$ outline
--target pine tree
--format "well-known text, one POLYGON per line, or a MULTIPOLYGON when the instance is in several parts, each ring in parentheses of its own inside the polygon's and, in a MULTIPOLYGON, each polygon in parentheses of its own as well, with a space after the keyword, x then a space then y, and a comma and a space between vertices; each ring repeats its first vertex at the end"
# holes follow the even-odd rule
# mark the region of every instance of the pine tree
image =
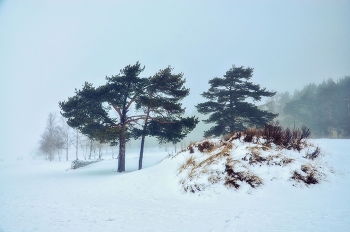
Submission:
MULTIPOLYGON (((146 128, 148 123, 153 125, 155 121, 159 124, 169 124, 176 125, 189 130, 182 130, 181 136, 193 129, 196 124, 196 120, 192 120, 193 128, 191 129, 186 123, 178 124, 186 119, 178 118, 175 121, 175 114, 177 117, 182 109, 178 112, 172 111, 169 104, 162 98, 160 102, 157 97, 168 93, 166 89, 162 89, 167 80, 165 79, 157 83, 148 78, 142 78, 139 76, 144 69, 138 62, 134 65, 129 65, 120 71, 120 74, 112 77, 106 77, 107 83, 97 88, 93 87, 91 83, 85 83, 82 90, 76 90, 76 95, 63 102, 58 103, 62 110, 62 115, 68 119, 67 123, 74 128, 78 129, 85 135, 102 143, 110 142, 111 146, 119 144, 118 168, 118 172, 125 172, 125 156, 126 142, 134 136, 135 138, 135 128, 139 127, 140 123, 145 122, 146 128), (148 107, 149 112, 138 114, 134 107, 144 107, 148 107), (153 91, 155 94, 146 95, 153 91), (158 114, 154 113, 158 110, 158 114)), ((165 140, 169 139, 168 134, 173 134, 172 132, 166 131, 173 128, 165 127, 166 134, 151 134, 149 130, 142 132, 142 135, 163 136, 165 140)), ((173 91, 182 91, 182 81, 179 86, 173 85, 173 91)), ((173 99, 178 100, 183 99, 180 97, 173 99)), ((168 99, 168 103, 172 100, 168 99)))
POLYGON ((305 125, 313 131, 313 137, 348 137, 350 134, 350 115, 349 111, 350 81, 350 77, 344 77, 335 82, 331 79, 324 81, 319 85, 311 84, 306 85, 301 91, 296 91, 293 96, 290 102, 287 103, 284 109, 284 113, 293 120, 297 127, 298 126, 305 125))
POLYGON ((160 143, 171 142, 175 143, 178 142, 186 136, 197 125, 198 121, 197 117, 181 118, 185 111, 180 101, 184 99, 188 95, 190 90, 184 87, 185 80, 182 73, 176 74, 171 73, 173 69, 170 66, 160 71, 148 79, 147 87, 140 96, 136 105, 136 109, 141 109, 145 113, 144 118, 144 123, 141 129, 139 128, 134 128, 133 133, 135 138, 141 137, 141 144, 139 160, 139 169, 142 169, 142 164, 145 139, 146 136, 152 136, 157 138, 160 143))
POLYGON ((223 135, 237 131, 243 130, 250 127, 262 127, 267 123, 273 120, 277 115, 257 108, 257 106, 245 100, 250 99, 256 101, 260 101, 262 97, 270 97, 276 94, 276 92, 267 91, 266 88, 260 88, 260 85, 254 84, 250 82, 253 72, 252 68, 237 67, 233 65, 222 78, 216 77, 209 81, 210 86, 209 90, 200 94, 210 101, 198 104, 196 107, 199 113, 206 114, 210 114, 209 118, 203 122, 208 123, 214 123, 215 125, 205 132, 204 136, 218 136, 223 135))

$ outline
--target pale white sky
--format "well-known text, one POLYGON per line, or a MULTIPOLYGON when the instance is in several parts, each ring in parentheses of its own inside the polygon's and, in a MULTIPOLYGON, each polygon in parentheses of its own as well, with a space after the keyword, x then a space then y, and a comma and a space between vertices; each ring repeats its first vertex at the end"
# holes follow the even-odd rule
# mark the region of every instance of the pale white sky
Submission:
POLYGON ((137 61, 146 66, 144 76, 149 76, 168 65, 174 67, 176 72, 183 72, 187 82, 186 86, 191 88, 191 95, 183 102, 190 112, 194 109, 194 105, 205 100, 198 95, 208 89, 208 80, 216 76, 222 76, 233 64, 254 67, 253 81, 271 90, 283 91, 299 89, 311 82, 320 83, 325 79, 331 78, 336 79, 350 74, 350 0, 309 1, 305 0, 233 1, 179 0, 175 1, 147 0, 85 1, 81 0, 65 1, 52 0, 12 1, 0 0, 0 153, 0 157, 15 156, 26 156, 36 145, 44 129, 48 112, 59 111, 58 102, 64 100, 73 95, 75 88, 80 88, 85 81, 91 82, 96 86, 105 83, 104 77, 118 74, 120 69, 137 61))

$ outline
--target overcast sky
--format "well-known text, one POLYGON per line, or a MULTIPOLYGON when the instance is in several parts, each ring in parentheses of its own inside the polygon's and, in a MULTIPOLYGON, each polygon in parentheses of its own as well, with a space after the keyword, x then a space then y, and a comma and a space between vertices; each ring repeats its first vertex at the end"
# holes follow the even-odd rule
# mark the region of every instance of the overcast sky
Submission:
POLYGON ((270 90, 282 91, 300 89, 307 84, 313 82, 317 84, 328 78, 336 79, 350 74, 350 1, 333 0, 323 1, 292 0, 266 1, 213 1, 199 0, 153 1, 149 0, 81 1, 53 1, 32 1, 0 0, 0 136, 0 157, 16 156, 25 156, 36 147, 45 126, 47 116, 50 112, 59 111, 58 103, 73 95, 75 88, 80 88, 85 81, 91 82, 96 86, 106 83, 104 77, 118 74, 120 69, 137 61, 146 67, 143 76, 149 76, 171 64, 175 72, 183 72, 187 81, 186 86, 191 89, 191 95, 183 102, 190 112, 194 110, 194 105, 205 100, 198 94, 208 89, 208 80, 216 76, 222 77, 232 64, 254 68, 254 75, 252 81, 270 90))

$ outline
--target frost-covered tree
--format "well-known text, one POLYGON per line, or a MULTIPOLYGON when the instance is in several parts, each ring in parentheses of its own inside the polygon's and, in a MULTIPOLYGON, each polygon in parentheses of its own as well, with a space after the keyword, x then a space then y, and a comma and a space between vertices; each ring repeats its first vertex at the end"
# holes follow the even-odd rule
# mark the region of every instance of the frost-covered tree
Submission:
POLYGON ((209 81, 210 87, 208 91, 202 93, 201 95, 209 101, 196 105, 198 112, 204 114, 209 114, 209 118, 203 122, 208 123, 214 123, 215 125, 205 132, 205 136, 218 136, 223 135, 237 131, 243 130, 250 127, 262 127, 267 123, 274 119, 277 115, 260 109, 252 103, 247 101, 249 98, 255 102, 260 101, 262 97, 270 97, 276 94, 273 92, 267 91, 266 88, 260 88, 260 85, 254 84, 250 81, 253 74, 253 69, 251 68, 237 67, 233 65, 222 78, 216 77, 209 81))
POLYGON ((55 152, 59 151, 63 146, 63 142, 56 120, 56 114, 52 113, 50 113, 47 119, 46 127, 43 134, 41 135, 41 139, 39 142, 39 149, 46 155, 46 159, 50 160, 51 162, 54 158, 55 152))
POLYGON ((74 134, 72 128, 68 125, 66 120, 65 118, 61 116, 60 119, 60 124, 58 127, 59 132, 62 140, 62 149, 65 151, 66 155, 66 160, 67 162, 69 158, 68 156, 70 147, 74 141, 74 134))
POLYGON ((80 131, 76 129, 74 133, 74 136, 72 141, 71 141, 76 151, 76 160, 80 159, 78 157, 79 146, 81 145, 83 139, 83 135, 79 132, 80 131))

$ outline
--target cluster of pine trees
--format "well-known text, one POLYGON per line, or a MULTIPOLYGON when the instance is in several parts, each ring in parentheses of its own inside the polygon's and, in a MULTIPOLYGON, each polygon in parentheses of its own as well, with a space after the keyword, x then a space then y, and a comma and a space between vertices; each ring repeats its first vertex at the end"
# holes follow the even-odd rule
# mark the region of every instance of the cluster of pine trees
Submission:
POLYGON ((292 96, 289 92, 279 93, 272 97, 270 102, 260 107, 274 113, 279 113, 278 119, 281 125, 288 127, 298 127, 304 125, 311 129, 313 137, 318 138, 322 137, 329 138, 346 138, 350 137, 350 77, 348 76, 339 79, 335 81, 331 79, 324 81, 319 85, 313 84, 308 84, 301 90, 296 90, 292 96))
MULTIPOLYGON (((183 117, 185 110, 180 102, 188 95, 190 90, 184 86, 185 80, 182 73, 174 74, 172 68, 168 67, 161 70, 151 77, 140 77, 144 69, 138 62, 134 65, 127 65, 117 76, 106 77, 106 84, 98 87, 86 82, 81 90, 76 90, 74 96, 70 97, 65 101, 59 102, 62 116, 67 119, 67 124, 91 139, 114 146, 119 144, 118 167, 119 172, 125 171, 125 147, 127 140, 141 138, 140 150, 139 169, 142 168, 143 149, 146 136, 157 138, 160 143, 169 142, 175 143, 179 142, 196 127, 199 121, 196 116, 188 117, 183 117)), ((209 101, 196 105, 199 112, 210 116, 205 122, 214 125, 203 134, 207 136, 218 136, 253 127, 262 127, 278 115, 262 109, 251 103, 247 102, 249 98, 255 101, 260 101, 262 97, 269 97, 274 96, 276 92, 270 92, 251 82, 253 72, 252 68, 237 67, 233 65, 222 78, 216 77, 209 81, 210 89, 201 95, 209 101)))
MULTIPOLYGON (((125 146, 127 141, 131 139, 141 139, 140 150, 139 169, 142 168, 143 149, 146 137, 155 137, 161 143, 171 142, 175 144, 183 139, 195 128, 199 121, 197 116, 183 117, 185 110, 180 102, 189 94, 190 90, 184 86, 185 80, 182 73, 175 74, 170 66, 149 77, 140 77, 144 69, 138 61, 135 65, 127 65, 117 76, 106 77, 106 84, 98 87, 86 82, 81 90, 76 90, 74 96, 65 101, 59 102, 62 116, 67 119, 67 124, 92 140, 119 146, 118 167, 119 172, 125 171, 125 146)), ((282 126, 291 127, 300 127, 305 125, 312 130, 314 137, 329 137, 350 136, 350 77, 344 77, 335 82, 331 79, 319 85, 311 84, 307 85, 301 91, 297 91, 292 95, 287 92, 277 94, 251 82, 253 74, 253 68, 238 67, 234 65, 221 77, 215 77, 209 81, 209 89, 201 94, 207 101, 196 105, 198 112, 209 116, 204 122, 211 125, 210 129, 204 132, 204 136, 218 136, 245 130, 249 128, 261 128, 277 118, 282 126), (270 97, 271 101, 259 107, 252 103, 261 101, 262 97, 270 97)))

